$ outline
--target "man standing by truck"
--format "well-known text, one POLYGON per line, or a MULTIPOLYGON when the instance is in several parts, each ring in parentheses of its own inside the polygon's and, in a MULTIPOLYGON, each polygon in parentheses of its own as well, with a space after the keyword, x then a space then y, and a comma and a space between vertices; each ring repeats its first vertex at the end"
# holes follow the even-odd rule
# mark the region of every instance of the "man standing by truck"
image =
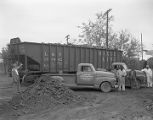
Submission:
POLYGON ((142 69, 142 72, 143 70, 146 74, 147 78, 147 87, 152 87, 152 83, 153 85, 152 80, 152 71, 149 67, 149 65, 146 65, 146 68, 142 69))
POLYGON ((118 69, 117 73, 118 79, 119 91, 125 91, 125 80, 126 72, 123 67, 124 66, 120 66, 118 69))
POLYGON ((136 70, 135 72, 134 68, 132 68, 130 74, 129 72, 130 77, 130 81, 131 87, 132 88, 138 89, 139 87, 138 80, 137 82, 136 75, 136 70))
POLYGON ((18 62, 15 62, 13 65, 12 73, 13 81, 13 82, 17 84, 17 92, 20 92, 20 81, 18 69, 21 68, 22 64, 18 65, 18 62))

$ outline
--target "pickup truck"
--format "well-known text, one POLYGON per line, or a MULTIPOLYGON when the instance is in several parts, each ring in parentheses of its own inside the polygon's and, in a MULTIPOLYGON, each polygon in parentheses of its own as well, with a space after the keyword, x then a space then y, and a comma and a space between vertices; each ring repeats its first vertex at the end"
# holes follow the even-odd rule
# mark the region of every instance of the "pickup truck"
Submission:
POLYGON ((116 62, 112 63, 112 70, 111 68, 112 72, 116 65, 117 67, 124 66, 122 67, 126 70, 127 74, 126 78, 125 79, 125 86, 128 87, 133 88, 137 87, 138 88, 142 87, 146 87, 147 83, 146 85, 147 81, 147 78, 145 73, 139 70, 134 70, 128 69, 128 68, 126 64, 122 62, 116 62), (135 74, 132 74, 132 70, 133 72, 135 74))
POLYGON ((110 72, 98 71, 96 71, 93 65, 89 63, 82 63, 78 64, 78 66, 77 73, 75 74, 62 74, 61 76, 64 80, 64 84, 69 87, 87 88, 97 88, 104 92, 110 92, 113 88, 117 87, 116 79, 114 74, 110 72))
POLYGON ((55 74, 49 74, 51 73, 43 74, 44 75, 48 75, 56 78, 56 77, 61 80, 64 85, 71 88, 92 88, 99 89, 104 92, 109 92, 113 89, 117 87, 116 83, 117 85, 116 79, 114 73, 110 72, 98 71, 96 71, 93 65, 89 63, 82 63, 78 64, 77 72, 74 74, 67 74, 63 73, 55 74))

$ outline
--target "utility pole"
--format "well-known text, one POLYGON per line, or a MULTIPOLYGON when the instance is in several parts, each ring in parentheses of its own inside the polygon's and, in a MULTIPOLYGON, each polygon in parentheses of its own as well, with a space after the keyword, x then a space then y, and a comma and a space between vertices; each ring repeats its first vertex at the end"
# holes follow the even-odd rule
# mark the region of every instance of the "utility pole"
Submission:
POLYGON ((107 63, 108 61, 108 28, 109 18, 109 14, 108 16, 109 12, 113 9, 109 9, 103 14, 106 15, 107 19, 106 24, 106 55, 105 60, 106 62, 105 67, 108 68, 109 67, 107 63))
POLYGON ((108 19, 109 15, 108 17, 109 12, 113 9, 108 9, 106 12, 107 18, 106 31, 106 47, 108 50, 108 26, 109 20, 108 19))
POLYGON ((69 44, 68 40, 70 39, 70 35, 68 35, 64 38, 66 38, 67 44, 68 45, 69 44))
POLYGON ((143 47, 142 36, 142 32, 141 35, 141 47, 142 59, 143 61, 143 47))

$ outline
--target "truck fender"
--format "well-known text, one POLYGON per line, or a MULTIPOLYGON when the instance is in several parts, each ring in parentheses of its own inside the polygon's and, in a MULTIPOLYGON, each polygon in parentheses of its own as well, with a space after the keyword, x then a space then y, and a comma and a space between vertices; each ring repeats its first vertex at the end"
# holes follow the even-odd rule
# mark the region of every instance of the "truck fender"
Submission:
POLYGON ((111 85, 112 87, 112 82, 110 81, 114 81, 114 78, 109 78, 105 77, 107 78, 101 77, 103 78, 97 78, 96 81, 95 85, 98 89, 100 87, 103 82, 109 82, 111 85))
POLYGON ((102 81, 99 85, 99 89, 101 85, 105 82, 107 82, 112 86, 111 82, 107 81, 102 81))

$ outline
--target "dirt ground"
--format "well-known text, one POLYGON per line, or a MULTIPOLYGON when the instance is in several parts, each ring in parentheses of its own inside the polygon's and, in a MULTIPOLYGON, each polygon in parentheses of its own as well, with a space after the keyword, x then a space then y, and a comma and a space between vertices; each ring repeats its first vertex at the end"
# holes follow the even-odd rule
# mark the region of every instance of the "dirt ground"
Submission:
MULTIPOLYGON (((20 115, 22 114, 16 114, 12 108, 8 105, 8 101, 12 98, 12 96, 16 94, 16 86, 12 84, 12 79, 6 76, 7 75, 0 74, 0 120, 153 120, 153 88, 142 88, 138 90, 134 90, 128 89, 127 88, 125 92, 119 92, 115 90, 109 93, 102 93, 101 91, 92 89, 74 89, 74 92, 87 98, 87 100, 81 104, 79 105, 73 104, 65 106, 59 106, 55 108, 51 108, 36 113, 28 114, 20 115)), ((24 87, 22 87, 22 90, 27 89, 24 87)))

